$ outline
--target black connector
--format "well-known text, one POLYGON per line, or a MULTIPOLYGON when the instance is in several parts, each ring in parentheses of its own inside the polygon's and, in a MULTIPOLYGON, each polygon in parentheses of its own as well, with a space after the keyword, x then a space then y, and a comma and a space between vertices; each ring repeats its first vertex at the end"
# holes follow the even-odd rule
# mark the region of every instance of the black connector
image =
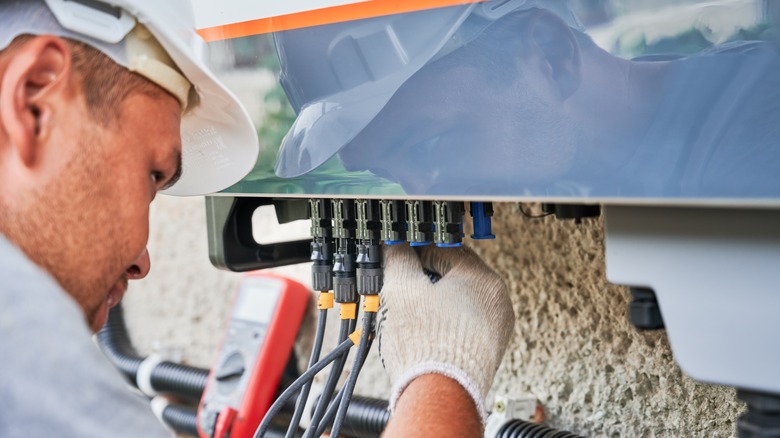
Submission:
POLYGON ((383 273, 381 267, 381 238, 382 231, 381 210, 379 201, 371 200, 357 200, 356 205, 358 242, 357 247, 357 292, 362 295, 371 294, 378 294, 381 290, 383 283, 383 273))
POLYGON ((381 267, 381 248, 380 244, 360 244, 358 247, 358 254, 357 261, 358 265, 357 272, 357 292, 362 295, 372 295, 379 294, 383 285, 383 270, 381 267))
POLYGON ((322 199, 311 199, 309 202, 309 213, 311 220, 311 231, 312 241, 311 245, 312 275, 312 288, 317 291, 329 291, 333 289, 332 270, 333 270, 334 254, 332 211, 332 205, 330 201, 322 199))
POLYGON ((629 318, 631 323, 639 330, 651 330, 664 329, 665 327, 659 306, 654 292, 651 288, 637 287, 631 287, 630 292, 632 296, 632 300, 629 306, 629 318))
POLYGON ((541 205, 542 211, 546 214, 554 214, 557 219, 561 219, 574 220, 577 224, 581 223, 582 219, 589 218, 599 217, 601 213, 600 206, 598 205, 570 204, 557 204, 543 203, 541 205))
POLYGON ((333 210, 333 233, 336 240, 336 254, 334 258, 333 273, 333 287, 336 302, 341 303, 356 302, 358 298, 356 273, 357 269, 356 260, 357 256, 356 251, 357 220, 354 200, 332 200, 333 210))

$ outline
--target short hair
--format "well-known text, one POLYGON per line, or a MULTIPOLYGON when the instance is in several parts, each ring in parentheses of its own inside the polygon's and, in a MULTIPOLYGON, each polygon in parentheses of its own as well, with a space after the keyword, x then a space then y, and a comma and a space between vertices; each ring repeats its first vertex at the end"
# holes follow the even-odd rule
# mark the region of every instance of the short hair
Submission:
MULTIPOLYGON (((99 50, 84 43, 64 37, 71 49, 73 70, 80 79, 80 83, 90 115, 104 127, 110 127, 117 123, 120 117, 119 107, 129 96, 139 93, 154 97, 165 95, 165 91, 154 83, 118 64, 99 50)), ((20 35, 5 49, 0 51, 0 58, 9 53, 19 48, 36 36, 30 35, 20 35)))

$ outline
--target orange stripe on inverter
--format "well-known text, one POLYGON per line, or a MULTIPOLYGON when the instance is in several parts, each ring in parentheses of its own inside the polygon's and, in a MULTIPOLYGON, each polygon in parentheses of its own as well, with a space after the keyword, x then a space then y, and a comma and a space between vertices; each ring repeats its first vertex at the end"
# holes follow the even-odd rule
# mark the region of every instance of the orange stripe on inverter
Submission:
POLYGON ((471 3, 477 3, 485 0, 370 0, 364 2, 331 7, 254 20, 207 28, 197 30, 201 37, 208 42, 261 34, 346 21, 436 8, 471 3))

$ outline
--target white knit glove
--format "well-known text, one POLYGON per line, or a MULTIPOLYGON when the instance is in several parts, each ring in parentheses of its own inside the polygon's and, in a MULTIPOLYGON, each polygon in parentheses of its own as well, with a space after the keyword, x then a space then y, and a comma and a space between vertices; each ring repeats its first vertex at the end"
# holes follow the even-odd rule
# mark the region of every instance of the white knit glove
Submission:
POLYGON ((484 422, 484 401, 513 331, 514 315, 505 283, 477 255, 467 248, 441 248, 426 246, 418 253, 407 245, 385 246, 384 251, 385 267, 378 330, 378 340, 380 356, 393 384, 390 400, 391 412, 405 387, 416 378, 424 374, 437 373, 453 379, 462 385, 472 397, 484 422), (441 279, 434 284, 422 268, 440 275, 441 279))

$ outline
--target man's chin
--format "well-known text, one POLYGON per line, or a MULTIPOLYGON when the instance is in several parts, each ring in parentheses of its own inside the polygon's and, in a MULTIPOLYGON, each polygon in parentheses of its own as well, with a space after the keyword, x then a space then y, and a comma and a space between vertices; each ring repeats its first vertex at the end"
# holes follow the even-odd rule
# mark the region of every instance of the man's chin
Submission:
POLYGON ((88 323, 93 333, 100 331, 107 321, 109 312, 109 307, 107 301, 103 301, 100 305, 93 310, 88 317, 88 323))
POLYGON ((110 309, 118 305, 121 301, 127 288, 127 278, 122 278, 116 283, 112 287, 106 294, 104 299, 95 307, 87 313, 87 321, 93 332, 98 332, 105 324, 108 318, 109 312, 110 309))

